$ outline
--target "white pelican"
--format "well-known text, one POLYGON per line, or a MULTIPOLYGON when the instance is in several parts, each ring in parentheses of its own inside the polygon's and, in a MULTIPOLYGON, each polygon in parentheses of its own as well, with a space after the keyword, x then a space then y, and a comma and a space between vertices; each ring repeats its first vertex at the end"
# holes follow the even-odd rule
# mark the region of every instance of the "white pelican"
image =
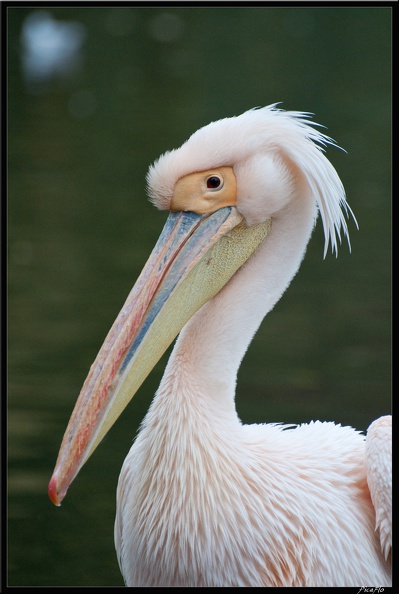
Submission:
POLYGON ((171 211, 157 244, 108 335, 86 379, 65 434, 49 489, 50 499, 58 506, 75 476, 171 342, 180 333, 159 388, 121 470, 117 491, 115 542, 121 571, 127 586, 227 587, 232 586, 388 586, 391 582, 390 417, 382 417, 371 425, 366 439, 358 431, 329 422, 312 422, 295 427, 272 424, 242 425, 234 407, 237 370, 254 333, 290 283, 301 262, 319 211, 325 232, 325 246, 336 252, 341 229, 349 241, 345 215, 351 214, 340 179, 325 155, 322 147, 335 142, 310 126, 305 113, 284 111, 273 105, 211 123, 196 132, 178 149, 164 154, 151 166, 147 179, 151 198, 157 207, 171 211))

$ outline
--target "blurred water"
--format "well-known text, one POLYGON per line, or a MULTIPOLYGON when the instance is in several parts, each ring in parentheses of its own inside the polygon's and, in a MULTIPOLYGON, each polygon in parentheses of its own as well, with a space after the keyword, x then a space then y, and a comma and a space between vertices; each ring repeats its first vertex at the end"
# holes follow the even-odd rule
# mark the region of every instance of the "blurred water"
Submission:
POLYGON ((54 20, 49 12, 38 10, 31 12, 24 21, 21 36, 21 42, 23 47, 21 63, 25 81, 32 92, 43 83, 57 77, 64 79, 76 73, 79 65, 82 46, 86 35, 85 27, 80 22, 65 22, 54 20))
POLYGON ((352 255, 343 245, 339 258, 322 259, 323 237, 318 225, 298 276, 254 339, 239 375, 237 407, 245 422, 333 420, 365 430, 371 421, 390 410, 390 228, 391 197, 390 178, 391 107, 390 8, 191 7, 187 8, 53 7, 45 9, 12 7, 8 9, 9 53, 9 312, 9 354, 8 583, 12 586, 122 586, 113 546, 114 497, 119 469, 160 379, 166 358, 162 359, 108 437, 87 464, 59 510, 48 502, 46 491, 66 423, 87 371, 164 224, 165 213, 157 213, 145 199, 145 174, 149 164, 162 152, 179 145, 197 128, 221 117, 236 115, 253 106, 284 100, 284 108, 311 111, 348 154, 332 150, 327 153, 339 172, 360 225, 359 233, 351 224, 352 255))

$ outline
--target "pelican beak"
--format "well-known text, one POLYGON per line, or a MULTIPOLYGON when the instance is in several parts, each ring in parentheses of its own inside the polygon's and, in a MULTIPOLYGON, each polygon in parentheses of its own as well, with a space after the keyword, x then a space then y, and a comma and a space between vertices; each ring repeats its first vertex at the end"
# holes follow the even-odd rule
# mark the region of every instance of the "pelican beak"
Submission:
POLYGON ((184 325, 200 307, 218 292, 253 253, 266 236, 270 228, 270 221, 248 228, 235 207, 226 206, 210 214, 201 215, 190 212, 171 212, 160 237, 144 268, 113 325, 89 372, 73 411, 63 439, 53 475, 48 486, 49 497, 55 505, 59 505, 76 475, 131 399, 147 376, 184 325))

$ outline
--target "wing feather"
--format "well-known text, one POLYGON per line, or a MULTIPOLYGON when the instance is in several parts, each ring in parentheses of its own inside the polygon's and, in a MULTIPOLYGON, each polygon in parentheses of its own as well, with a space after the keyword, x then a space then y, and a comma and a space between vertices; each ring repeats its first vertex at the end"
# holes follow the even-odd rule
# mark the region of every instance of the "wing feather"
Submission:
POLYGON ((391 550, 392 542, 392 416, 383 416, 372 423, 369 428, 367 434, 366 443, 365 464, 368 484, 372 500, 376 513, 376 530, 379 530, 380 536, 381 549, 386 560, 391 550))

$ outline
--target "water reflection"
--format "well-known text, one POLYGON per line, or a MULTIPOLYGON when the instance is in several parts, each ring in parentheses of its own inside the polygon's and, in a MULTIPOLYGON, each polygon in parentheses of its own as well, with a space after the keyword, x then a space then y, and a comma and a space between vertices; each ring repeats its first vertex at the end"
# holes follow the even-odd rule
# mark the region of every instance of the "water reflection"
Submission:
POLYGON ((184 29, 184 24, 182 19, 176 14, 162 12, 152 19, 149 26, 149 30, 152 37, 157 41, 168 43, 176 41, 181 35, 184 29))
POLYGON ((91 115, 95 112, 96 108, 97 102, 94 92, 88 89, 82 89, 84 90, 79 90, 74 93, 69 100, 68 105, 68 109, 70 114, 75 117, 79 118, 83 118, 91 115))
POLYGON ((26 266, 31 264, 33 255, 33 247, 32 242, 24 239, 20 239, 10 244, 10 251, 9 253, 10 263, 15 265, 26 266))
POLYGON ((284 21, 284 26, 287 34, 295 38, 305 38, 310 36, 314 32, 314 28, 315 24, 313 15, 309 12, 300 11, 300 10, 295 9, 291 11, 287 11, 284 21))
POLYGON ((27 84, 31 88, 36 88, 54 77, 64 77, 76 73, 81 63, 81 50, 86 37, 86 29, 82 23, 76 22, 65 22, 54 20, 48 11, 35 11, 26 18, 23 24, 21 36, 21 41, 23 49, 22 56, 23 73, 27 84))
POLYGON ((113 8, 105 12, 105 26, 107 31, 112 35, 118 37, 126 36, 132 32, 136 23, 135 12, 128 8, 113 8))

